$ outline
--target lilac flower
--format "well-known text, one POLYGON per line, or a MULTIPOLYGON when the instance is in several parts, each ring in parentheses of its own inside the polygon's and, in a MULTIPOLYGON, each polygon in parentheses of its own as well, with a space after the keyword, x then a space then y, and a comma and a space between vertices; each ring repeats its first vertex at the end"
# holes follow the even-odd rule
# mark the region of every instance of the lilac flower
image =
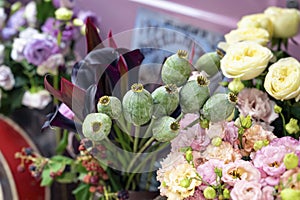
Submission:
POLYGON ((234 125, 234 121, 230 121, 232 122, 225 122, 224 125, 224 136, 223 140, 228 142, 235 147, 236 147, 237 143, 238 135, 238 128, 234 125))
MULTIPOLYGON (((53 18, 48 18, 44 24, 41 28, 41 29, 43 32, 48 34, 54 37, 57 37, 60 29, 61 23, 53 18)), ((71 24, 67 24, 62 31, 62 41, 69 41, 75 38, 78 33, 78 29, 77 29, 71 24)))
POLYGON ((47 60, 40 64, 37 69, 37 74, 41 75, 42 76, 46 74, 47 73, 54 74, 52 75, 57 75, 58 71, 58 67, 64 65, 65 61, 63 55, 58 53, 59 54, 54 54, 50 56, 47 60))
POLYGON ((211 185, 215 185, 218 183, 216 182, 217 176, 215 172, 216 167, 217 168, 221 170, 223 169, 224 163, 223 161, 216 159, 211 159, 209 160, 203 164, 198 166, 197 169, 198 174, 202 177, 203 180, 211 185))
POLYGON ((75 6, 76 0, 52 0, 52 2, 54 6, 54 7, 58 8, 61 7, 65 7, 71 9, 75 6))
POLYGON ((11 16, 10 17, 7 22, 6 26, 2 31, 2 36, 4 39, 8 39, 12 37, 13 35, 17 34, 18 31, 20 27, 24 26, 26 23, 26 21, 24 17, 24 13, 25 9, 23 8, 21 8, 11 16))
POLYGON ((59 48, 55 42, 51 40, 47 39, 32 39, 34 40, 30 40, 26 45, 23 52, 24 54, 24 56, 28 62, 38 66, 39 65, 45 61, 52 55, 59 52, 59 48))
POLYGON ((238 107, 241 114, 245 116, 250 115, 253 119, 258 120, 262 120, 268 123, 270 123, 275 120, 278 116, 274 111, 275 102, 271 101, 268 97, 267 93, 265 93, 255 88, 247 88, 243 90, 238 94, 238 107))

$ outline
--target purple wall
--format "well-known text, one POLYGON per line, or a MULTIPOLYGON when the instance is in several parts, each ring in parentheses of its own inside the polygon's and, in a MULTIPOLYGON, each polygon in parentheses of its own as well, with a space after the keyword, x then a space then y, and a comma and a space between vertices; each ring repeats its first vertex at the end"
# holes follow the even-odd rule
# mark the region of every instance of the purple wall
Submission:
MULTIPOLYGON (((281 0, 225 0, 169 0, 169 2, 182 5, 191 10, 184 13, 180 13, 180 10, 171 8, 173 6, 167 6, 163 9, 157 7, 160 3, 163 8, 165 0, 77 0, 80 8, 90 10, 98 14, 101 18, 100 30, 102 38, 106 38, 108 31, 111 30, 116 34, 134 28, 136 14, 139 7, 145 7, 159 12, 163 12, 180 19, 180 21, 205 29, 221 33, 226 33, 236 28, 236 22, 244 15, 262 12, 269 6, 285 6, 285 1, 281 0)), ((296 46, 292 44, 289 47, 293 55, 300 58, 300 56, 296 55, 296 46)), ((300 37, 298 34, 296 41, 300 42, 300 37)))

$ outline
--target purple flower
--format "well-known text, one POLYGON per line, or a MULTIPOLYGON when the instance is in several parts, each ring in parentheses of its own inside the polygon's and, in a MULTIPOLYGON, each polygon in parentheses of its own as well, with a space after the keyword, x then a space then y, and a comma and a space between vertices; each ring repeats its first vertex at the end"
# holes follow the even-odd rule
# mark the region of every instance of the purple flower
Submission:
POLYGON ((58 8, 61 7, 65 7, 71 9, 75 6, 76 1, 74 0, 52 0, 52 2, 54 6, 54 7, 58 8))
POLYGON ((28 62, 33 64, 37 66, 44 62, 45 61, 52 55, 58 52, 59 50, 59 48, 55 42, 51 40, 47 39, 33 39, 27 43, 24 49, 23 53, 25 57, 28 62))
MULTIPOLYGON (((41 29, 43 32, 48 34, 54 37, 58 37, 56 36, 58 35, 61 23, 53 18, 48 18, 44 24, 41 28, 41 29)), ((79 30, 75 28, 72 24, 67 24, 62 31, 62 40, 65 41, 69 41, 75 38, 76 35, 78 34, 79 30)))
POLYGON ((7 22, 6 27, 4 27, 1 34, 3 39, 8 39, 17 34, 18 31, 20 27, 24 26, 26 23, 26 21, 24 17, 24 8, 20 9, 12 15, 10 17, 7 22))

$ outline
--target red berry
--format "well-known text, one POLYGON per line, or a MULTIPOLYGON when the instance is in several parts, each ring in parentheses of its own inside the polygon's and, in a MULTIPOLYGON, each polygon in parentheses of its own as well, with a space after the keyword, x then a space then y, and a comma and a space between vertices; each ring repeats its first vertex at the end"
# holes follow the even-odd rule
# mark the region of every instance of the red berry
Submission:
POLYGON ((50 177, 54 179, 56 177, 56 173, 52 171, 50 173, 50 177))
POLYGON ((92 193, 96 192, 97 188, 94 186, 90 186, 89 191, 92 193))
POLYGON ((86 150, 84 146, 85 145, 80 144, 82 145, 79 145, 78 149, 79 151, 83 151, 86 150))
POLYGON ((99 193, 103 193, 104 189, 103 190, 103 186, 99 186, 98 185, 97 190, 99 193))
POLYGON ((83 182, 86 183, 90 183, 90 178, 92 177, 88 174, 83 177, 83 182))

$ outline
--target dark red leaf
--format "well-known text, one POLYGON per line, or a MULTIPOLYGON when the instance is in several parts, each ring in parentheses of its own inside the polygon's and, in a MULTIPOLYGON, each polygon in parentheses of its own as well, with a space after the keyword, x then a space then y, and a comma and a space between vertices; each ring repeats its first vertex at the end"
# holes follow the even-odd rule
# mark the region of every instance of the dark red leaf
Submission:
POLYGON ((93 49, 99 45, 99 48, 103 48, 105 46, 102 43, 102 41, 98 33, 98 31, 96 27, 93 23, 89 16, 86 22, 86 37, 87 49, 87 53, 91 52, 93 49))

